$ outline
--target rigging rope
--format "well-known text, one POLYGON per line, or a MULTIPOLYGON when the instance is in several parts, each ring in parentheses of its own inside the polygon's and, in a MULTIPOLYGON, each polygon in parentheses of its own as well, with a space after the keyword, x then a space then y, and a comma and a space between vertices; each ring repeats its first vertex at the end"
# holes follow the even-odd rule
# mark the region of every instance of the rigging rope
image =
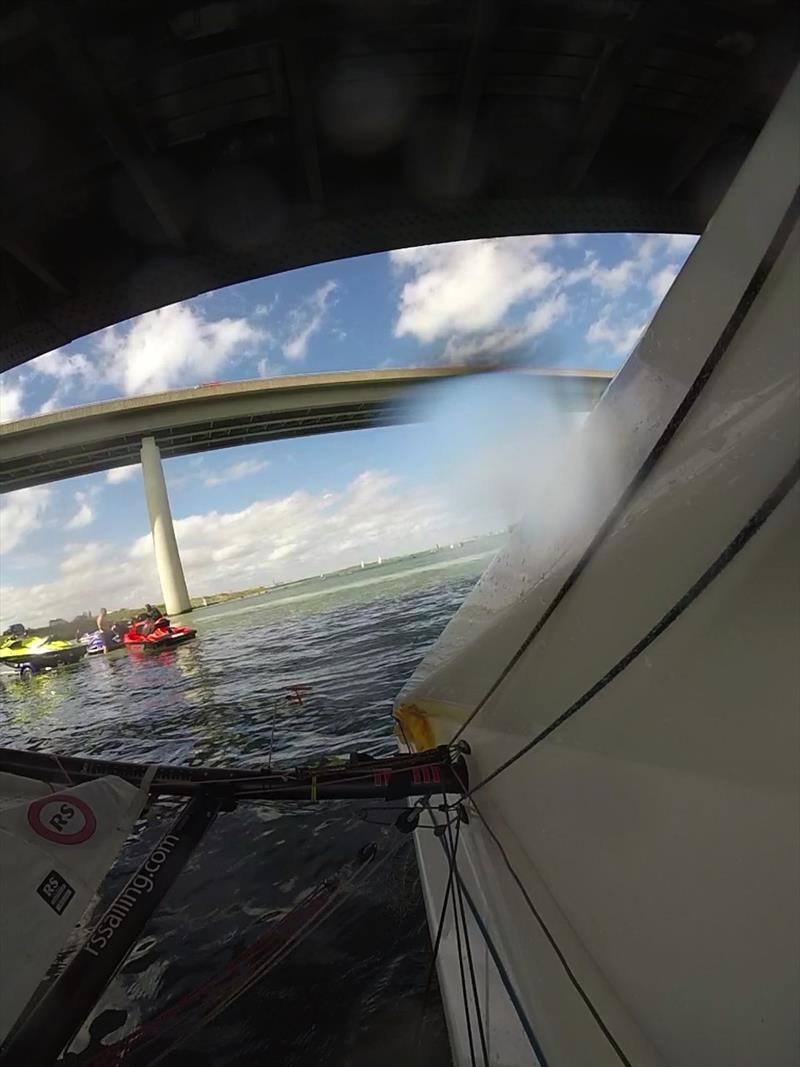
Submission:
MULTIPOLYGON (((471 989, 475 1005, 476 1020, 484 1063, 484 1067, 489 1067, 488 1052, 475 971, 469 934, 464 907, 463 891, 460 880, 456 880, 455 884, 457 900, 470 975, 471 989)), ((458 811, 457 827, 454 844, 451 826, 451 821, 446 823, 445 828, 452 851, 454 867, 456 862, 458 844, 463 811, 463 806, 458 811)), ((455 921, 458 923, 458 914, 455 921)))
MULTIPOLYGON (((448 861, 452 863, 456 883, 460 884, 462 892, 475 922, 479 930, 522 1028, 540 1067, 550 1067, 530 1020, 527 1015, 498 950, 476 905, 459 872, 455 853, 451 851, 443 833, 437 835, 448 861)), ((436 823, 436 816, 431 812, 432 817, 436 823)))
MULTIPOLYGON (((456 934, 456 942, 462 998, 469 1046, 471 1067, 476 1067, 476 1062, 471 1020, 471 1014, 467 991, 464 963, 464 955, 462 947, 462 939, 458 909, 454 899, 453 912, 454 925, 456 934)), ((450 845, 451 863, 455 873, 457 848, 460 837, 460 819, 458 819, 454 846, 452 842, 450 820, 445 823, 444 829, 450 845)))
POLYGON ((612 530, 652 471, 703 391, 711 376, 725 354, 761 290, 800 216, 800 189, 797 188, 772 238, 718 339, 678 407, 650 451, 541 616, 481 699, 453 736, 453 742, 460 737, 499 688, 544 627, 576 582, 612 530))
POLYGON ((523 896, 527 906, 553 950, 567 977, 583 1001, 604 1036, 614 1049, 624 1067, 632 1067, 631 1063, 577 978, 569 963, 533 901, 520 877, 513 866, 501 841, 478 806, 473 796, 470 800, 471 807, 477 815, 493 841, 505 865, 523 896))
MULTIPOLYGON (((447 835, 449 846, 445 851, 448 856, 448 875, 441 909, 438 921, 413 1047, 419 1053, 428 1000, 434 975, 451 895, 453 899, 453 924, 455 929, 463 1005, 472 1067, 477 1067, 476 1055, 472 1027, 472 1017, 467 988, 464 965, 465 955, 469 969, 471 989, 475 1006, 477 1027, 484 1067, 489 1067, 488 1051, 467 924, 464 910, 462 889, 454 877, 457 852, 460 839, 462 816, 459 808, 449 808, 444 797, 444 809, 447 813, 444 823, 439 823, 431 811, 433 822, 432 828, 438 838, 447 835), (452 829, 453 821, 456 825, 455 835, 452 829)), ((427 801, 425 806, 430 807, 427 801)))
MULTIPOLYGON (((423 996, 418 1024, 414 1043, 414 1047, 419 1050, 421 1044, 422 1032, 429 997, 435 971, 446 918, 448 905, 453 886, 454 866, 450 862, 448 870, 448 876, 441 910, 438 922, 423 996)), ((436 824, 434 828, 438 833, 441 829, 441 824, 436 824)))

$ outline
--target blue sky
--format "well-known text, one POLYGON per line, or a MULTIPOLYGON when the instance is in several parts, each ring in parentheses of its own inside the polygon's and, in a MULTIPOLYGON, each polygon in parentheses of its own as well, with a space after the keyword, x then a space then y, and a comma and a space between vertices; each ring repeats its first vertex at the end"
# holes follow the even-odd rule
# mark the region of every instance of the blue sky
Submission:
MULTIPOLYGON (((694 244, 694 237, 611 234, 497 239, 411 249, 316 266, 219 290, 78 340, 0 376, 0 417, 6 421, 112 397, 154 392, 211 381, 380 367, 432 365, 514 355, 532 365, 616 369, 623 363, 694 244)), ((517 379, 464 383, 442 390, 426 424, 256 445, 168 461, 164 466, 190 591, 199 594, 293 578, 503 527, 517 518, 536 480, 512 458, 524 454, 542 459, 574 425, 547 397, 517 379)), ((140 471, 130 468, 9 494, 2 499, 0 621, 36 624, 46 618, 158 599, 140 471)))

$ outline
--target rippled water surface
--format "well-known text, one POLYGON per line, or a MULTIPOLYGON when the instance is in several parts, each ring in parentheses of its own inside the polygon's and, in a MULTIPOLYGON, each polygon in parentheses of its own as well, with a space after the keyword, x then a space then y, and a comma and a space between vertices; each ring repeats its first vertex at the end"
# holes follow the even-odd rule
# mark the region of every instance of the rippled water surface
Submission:
MULTIPOLYGON (((146 934, 74 1046, 91 1054, 99 1038, 110 1042, 213 975, 309 889, 353 859, 362 844, 375 840, 385 861, 350 893, 342 906, 279 967, 217 1019, 190 1035, 161 1062, 168 1064, 384 1065, 450 1065, 448 1042, 437 994, 429 1000, 420 1043, 416 1040, 431 950, 412 845, 406 838, 395 851, 398 835, 365 822, 362 801, 321 805, 259 804, 221 815, 147 927, 146 934)), ((5 746, 143 761, 224 764, 263 762, 273 745, 275 763, 293 764, 324 753, 393 752, 392 699, 471 587, 486 561, 485 556, 454 559, 443 556, 413 569, 396 564, 358 579, 331 579, 194 613, 199 640, 168 652, 136 658, 125 650, 24 682, 5 678, 0 688, 0 729, 5 746), (287 687, 297 682, 312 686, 312 694, 300 708, 282 700, 287 687)), ((102 903, 107 903, 176 813, 161 803, 154 807, 110 877, 102 903)))

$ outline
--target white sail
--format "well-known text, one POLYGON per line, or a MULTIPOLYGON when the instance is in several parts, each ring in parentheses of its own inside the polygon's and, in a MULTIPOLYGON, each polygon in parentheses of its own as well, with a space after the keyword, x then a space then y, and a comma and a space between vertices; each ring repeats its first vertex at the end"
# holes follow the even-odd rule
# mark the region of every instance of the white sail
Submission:
MULTIPOLYGON (((465 731, 471 787, 519 754, 507 769, 476 793, 469 825, 461 828, 461 870, 548 1062, 616 1067, 619 1063, 788 1067, 800 1063, 800 909, 798 758, 800 747, 800 494, 795 484, 759 531, 680 617, 578 712, 524 754, 520 751, 611 670, 666 614, 736 537, 797 461, 800 448, 800 372, 797 301, 800 290, 800 236, 794 215, 800 174, 800 73, 796 75, 638 347, 582 429, 572 462, 594 472, 594 487, 582 510, 552 505, 571 468, 555 472, 554 492, 530 505, 551 518, 548 538, 529 539, 521 529, 491 567, 403 692, 397 710, 406 736, 418 747, 447 742, 479 707, 465 731), (721 337, 725 352, 665 449, 536 639, 526 640, 687 395, 721 337), (737 312, 755 276, 759 281, 744 315, 737 312), (773 245, 778 250, 765 270, 760 266, 773 245), (486 826, 502 845, 516 880, 486 826)), ((518 1065, 537 1062, 519 1027, 508 1025, 508 998, 496 967, 480 972, 482 1000, 503 1026, 488 1025, 491 1061, 518 1065)), ((432 835, 416 835, 430 918, 438 920, 447 873, 440 844, 432 835)), ((458 972, 444 963, 440 969, 457 1064, 469 1062, 458 972)), ((440 958, 456 956, 451 923, 440 958)))
POLYGON ((113 776, 71 787, 55 787, 15 775, 0 773, 0 944, 4 963, 0 971, 0 1042, 4 1040, 78 921, 116 858, 144 804, 147 793, 113 776))

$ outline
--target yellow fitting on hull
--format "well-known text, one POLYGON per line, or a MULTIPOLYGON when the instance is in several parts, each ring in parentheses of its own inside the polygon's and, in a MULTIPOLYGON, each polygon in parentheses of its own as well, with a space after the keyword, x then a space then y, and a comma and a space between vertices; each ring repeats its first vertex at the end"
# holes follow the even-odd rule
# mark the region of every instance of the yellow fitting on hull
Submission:
POLYGON ((467 712, 462 708, 434 701, 422 701, 402 705, 395 710, 396 727, 395 732, 400 740, 409 744, 412 749, 421 752, 446 743, 458 727, 467 718, 467 712))

